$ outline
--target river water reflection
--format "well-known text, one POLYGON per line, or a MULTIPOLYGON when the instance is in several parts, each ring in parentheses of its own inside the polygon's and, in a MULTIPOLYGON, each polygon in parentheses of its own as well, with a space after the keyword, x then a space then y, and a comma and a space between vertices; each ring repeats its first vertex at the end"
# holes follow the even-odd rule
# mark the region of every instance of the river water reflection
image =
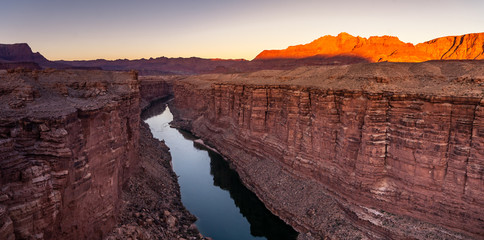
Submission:
POLYGON ((152 114, 146 121, 156 139, 164 140, 171 152, 174 170, 179 179, 182 201, 186 208, 198 218, 196 224, 202 234, 217 240, 267 239, 272 240, 297 239, 297 234, 292 228, 268 211, 259 199, 251 192, 241 184, 238 174, 233 170, 229 168, 228 163, 218 154, 193 141, 195 138, 190 133, 172 128, 168 124, 174 119, 168 107, 159 115, 152 114))

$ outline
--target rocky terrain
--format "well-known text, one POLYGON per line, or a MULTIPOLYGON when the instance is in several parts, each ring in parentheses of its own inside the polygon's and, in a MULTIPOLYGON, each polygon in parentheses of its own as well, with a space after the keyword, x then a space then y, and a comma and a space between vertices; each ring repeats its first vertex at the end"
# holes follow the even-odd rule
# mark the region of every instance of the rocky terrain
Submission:
POLYGON ((306 67, 288 71, 269 70, 240 74, 212 74, 188 77, 173 82, 174 99, 170 108, 175 117, 175 124, 194 133, 225 156, 240 175, 245 185, 256 193, 269 209, 296 228, 301 234, 300 239, 319 239, 325 237, 335 239, 482 239, 484 235, 484 220, 481 215, 484 210, 484 114, 483 109, 484 85, 484 63, 480 61, 435 61, 437 62, 359 64, 343 66, 306 67))
POLYGON ((195 219, 181 204, 178 183, 171 167, 168 147, 153 138, 147 126, 140 122, 140 104, 139 83, 136 73, 74 70, 49 70, 35 71, 17 70, 0 72, 0 239, 100 239, 107 236, 111 239, 150 239, 154 238, 175 239, 202 239, 193 223, 195 219))
POLYGON ((357 56, 364 58, 372 62, 420 62, 432 60, 472 59, 470 60, 484 59, 484 33, 475 33, 458 36, 451 36, 443 37, 415 45, 402 42, 396 37, 391 36, 373 37, 367 38, 359 37, 355 37, 346 33, 342 33, 337 36, 333 36, 327 35, 307 44, 291 46, 283 50, 266 50, 260 53, 255 59, 261 60, 274 59, 294 59, 305 58, 315 56, 336 56, 340 55, 357 56))
POLYGON ((132 74, 111 72, 59 71, 40 71, 4 73, 0 75, 0 174, 1 178, 0 201, 3 227, 0 235, 8 239, 16 238, 20 239, 89 238, 99 238, 114 226, 120 203, 121 186, 138 157, 138 147, 140 117, 138 81, 132 74))

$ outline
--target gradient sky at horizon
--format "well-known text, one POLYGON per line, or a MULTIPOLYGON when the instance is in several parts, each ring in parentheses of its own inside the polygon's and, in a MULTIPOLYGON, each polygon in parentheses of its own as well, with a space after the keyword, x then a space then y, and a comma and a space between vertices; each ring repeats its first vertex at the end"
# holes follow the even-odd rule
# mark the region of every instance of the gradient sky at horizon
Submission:
POLYGON ((363 37, 387 35, 397 36, 404 42, 418 43, 444 36, 480 32, 484 32, 484 0, 406 0, 375 0, 371 1, 355 0, 321 1, 311 0, 288 1, 284 0, 247 0, 243 1, 187 0, 162 1, 148 0, 88 0, 80 1, 58 0, 0 0, 0 43, 14 43, 25 42, 29 44, 34 52, 39 52, 51 60, 65 60, 116 59, 123 58, 134 59, 167 56, 172 57, 236 58, 252 59, 261 51, 267 49, 282 49, 292 45, 308 43, 324 35, 336 35, 341 32, 363 37))

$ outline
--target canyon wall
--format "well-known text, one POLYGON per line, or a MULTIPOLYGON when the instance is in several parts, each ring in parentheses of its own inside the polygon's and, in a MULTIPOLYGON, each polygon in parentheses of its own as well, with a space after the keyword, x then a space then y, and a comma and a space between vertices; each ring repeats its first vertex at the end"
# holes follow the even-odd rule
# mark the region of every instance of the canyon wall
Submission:
POLYGON ((48 70, 43 71, 0 73, 0 239, 99 239, 115 225, 120 203, 121 186, 138 158, 139 148, 138 144, 140 119, 139 96, 139 83, 134 73, 70 70, 66 71, 48 70))
POLYGON ((143 76, 139 78, 140 80, 141 105, 141 109, 146 109, 150 104, 150 103, 155 101, 159 99, 167 98, 172 96, 172 85, 168 83, 180 77, 174 76, 143 76))
POLYGON ((297 229, 305 239, 328 237, 339 239, 359 239, 363 238, 382 239, 482 239, 484 235, 484 97, 484 63, 477 61, 447 62, 358 64, 338 67, 304 67, 289 71, 265 71, 243 74, 194 76, 172 82, 175 99, 171 103, 176 125, 191 131, 225 156, 240 175, 243 181, 272 211, 297 229))

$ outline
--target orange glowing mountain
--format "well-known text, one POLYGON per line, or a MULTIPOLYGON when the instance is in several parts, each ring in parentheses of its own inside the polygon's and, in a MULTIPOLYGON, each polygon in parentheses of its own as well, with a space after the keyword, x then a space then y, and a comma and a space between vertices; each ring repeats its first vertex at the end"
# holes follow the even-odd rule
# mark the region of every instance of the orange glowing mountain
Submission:
POLYGON ((347 33, 341 33, 337 36, 324 36, 310 43, 302 45, 291 46, 283 50, 263 50, 255 59, 261 60, 274 59, 296 59, 317 56, 330 56, 345 55, 362 57, 367 59, 372 62, 380 62, 384 61, 395 62, 420 62, 430 60, 472 59, 484 59, 484 32, 482 33, 475 33, 458 36, 451 36, 439 38, 415 45, 400 41, 397 37, 389 36, 381 36, 367 38, 355 37, 347 33))

